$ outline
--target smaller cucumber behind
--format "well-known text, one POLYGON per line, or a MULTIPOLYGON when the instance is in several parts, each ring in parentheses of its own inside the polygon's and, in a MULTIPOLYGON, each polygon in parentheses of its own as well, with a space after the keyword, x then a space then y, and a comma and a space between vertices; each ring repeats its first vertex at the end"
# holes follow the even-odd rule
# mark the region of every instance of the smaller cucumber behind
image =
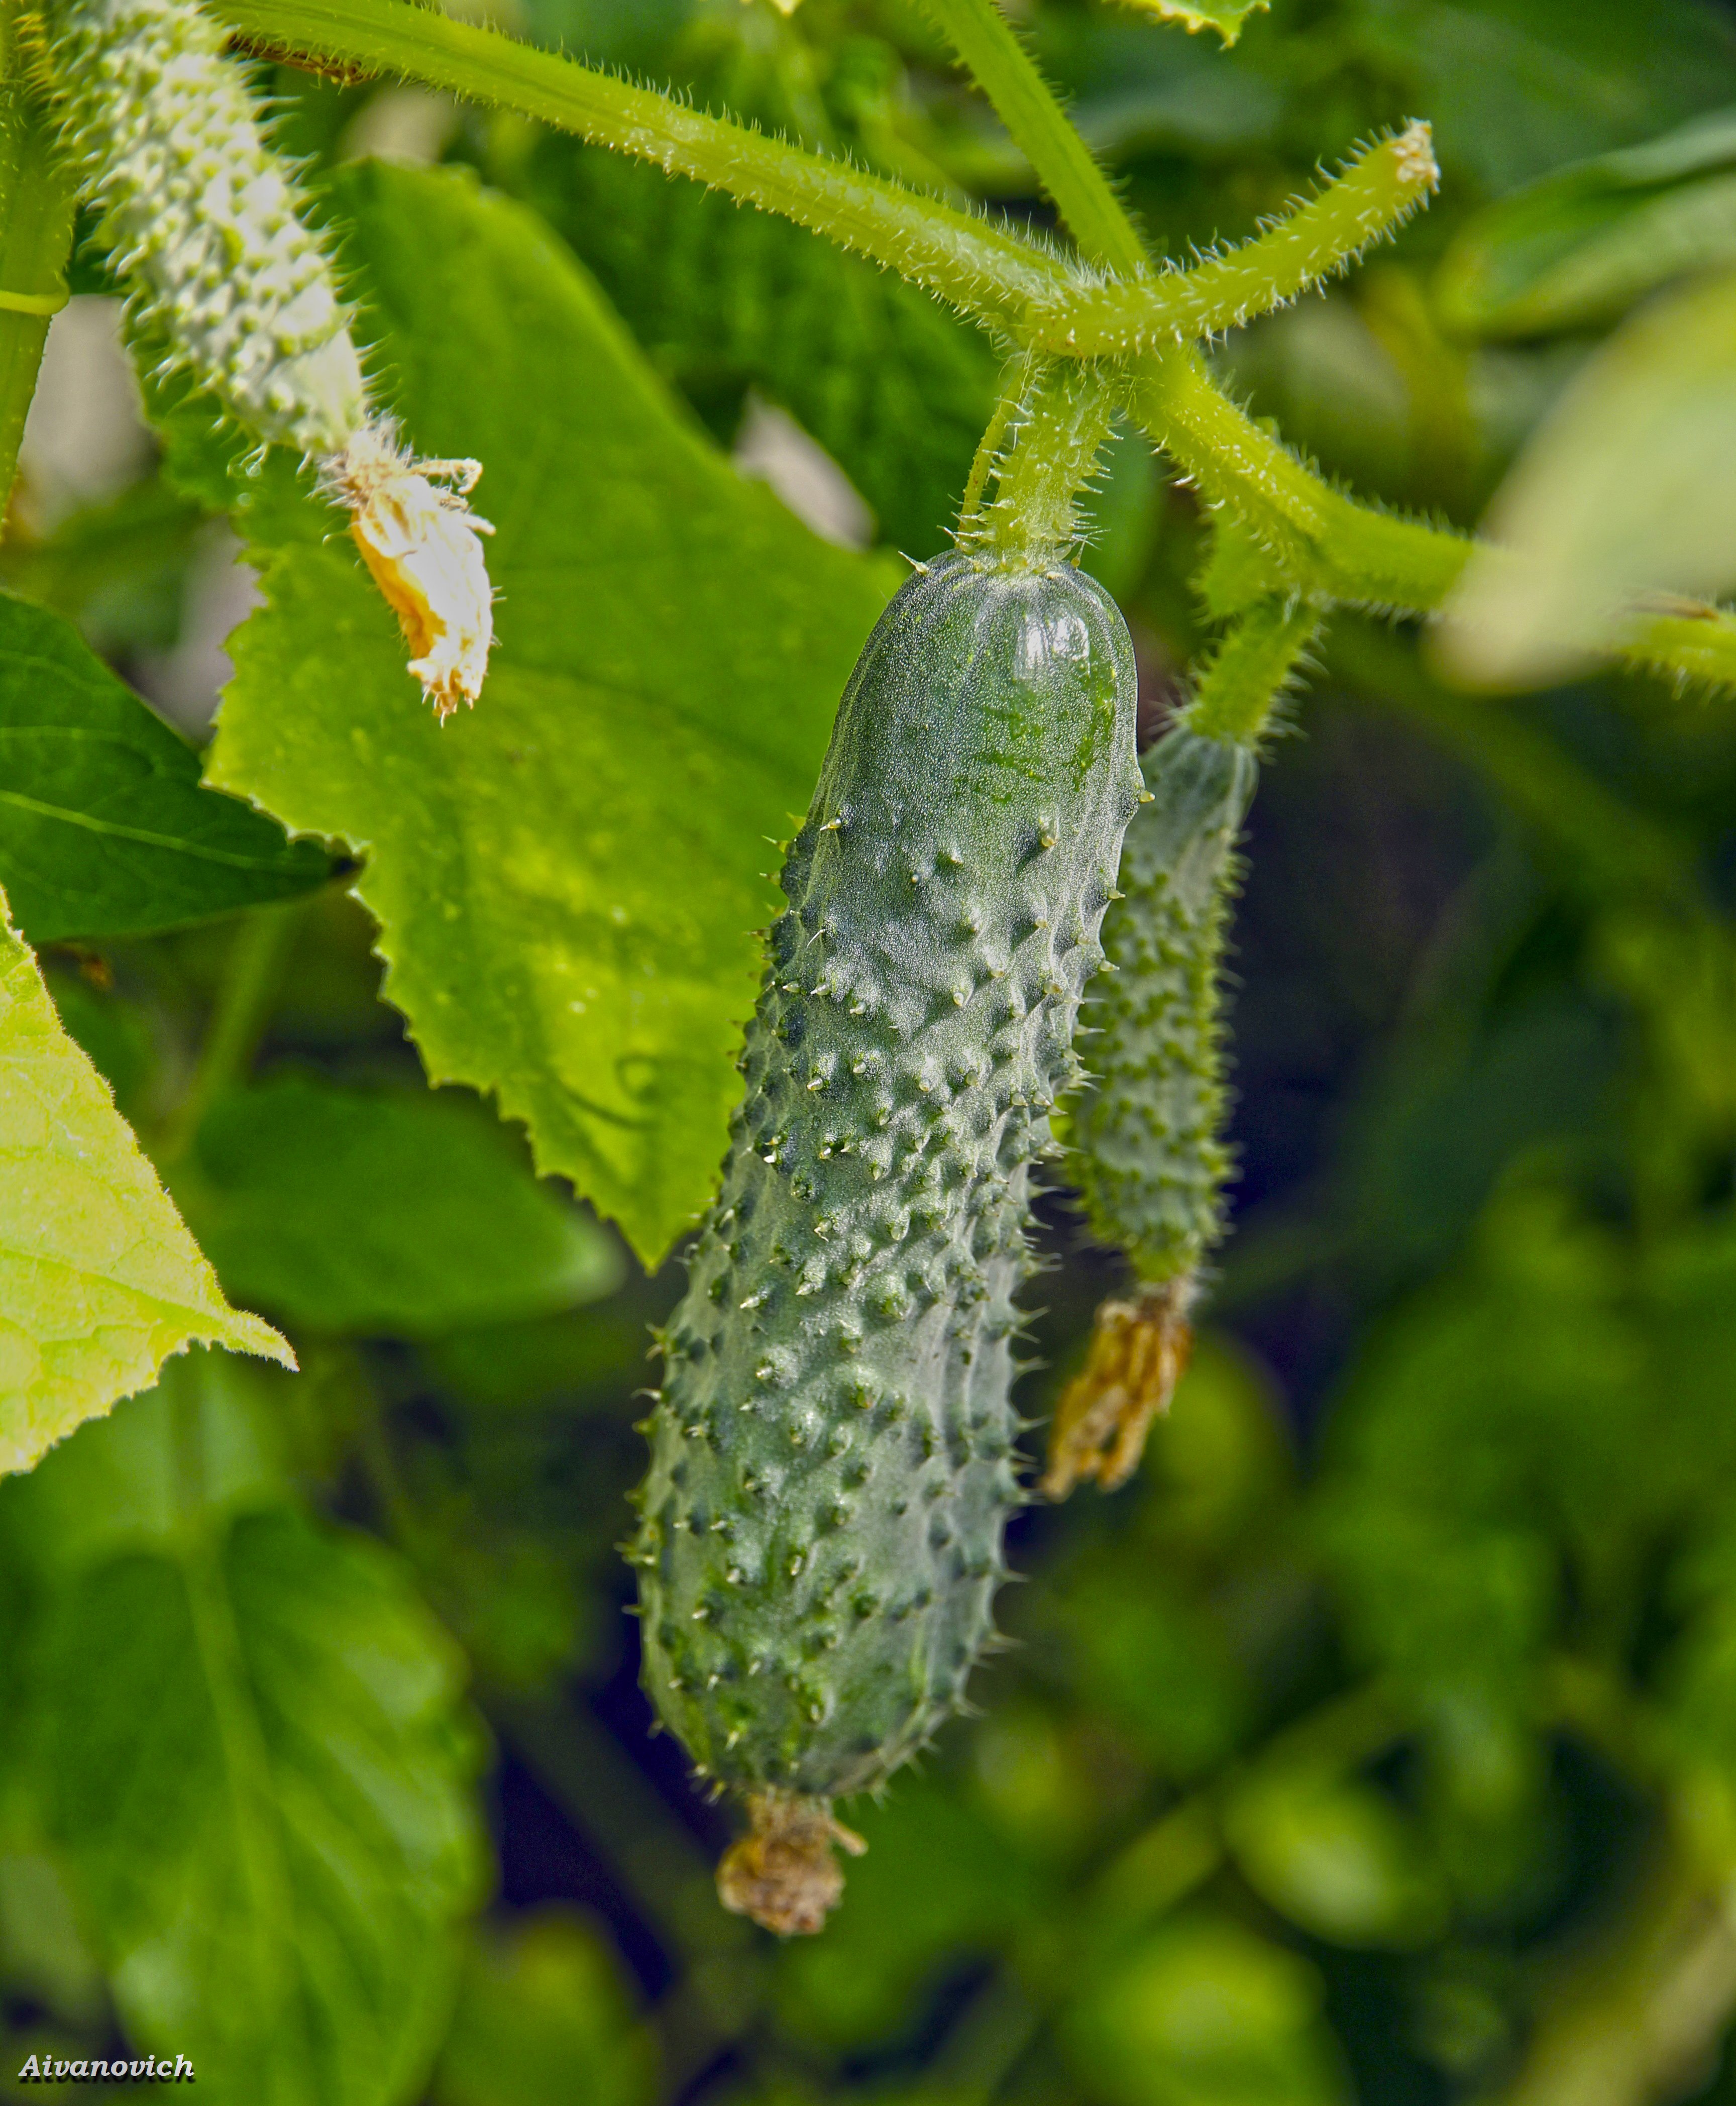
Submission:
POLYGON ((1126 1254, 1136 1287, 1102 1305, 1085 1369, 1064 1393, 1052 1427, 1044 1494, 1063 1499, 1081 1476, 1114 1490, 1136 1467, 1152 1420, 1166 1409, 1188 1360, 1199 1266, 1225 1231, 1224 1187, 1233 1163, 1223 1134, 1228 1106, 1221 979, 1228 921, 1241 867, 1235 847, 1259 781, 1258 742, 1319 621, 1313 608, 1272 601, 1254 608, 1223 645, 1189 707, 1142 758, 1148 797, 1126 832, 1117 898, 1105 917, 1103 942, 1115 972, 1093 988, 1082 1010, 1080 1052, 1094 1084, 1068 1108, 1069 1167, 1096 1239, 1126 1254))

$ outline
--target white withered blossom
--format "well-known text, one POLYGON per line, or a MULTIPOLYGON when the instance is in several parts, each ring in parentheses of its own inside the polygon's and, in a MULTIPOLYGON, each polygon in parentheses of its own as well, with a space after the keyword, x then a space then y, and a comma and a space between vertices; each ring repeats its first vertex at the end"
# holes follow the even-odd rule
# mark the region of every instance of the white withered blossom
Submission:
POLYGON ((136 332, 217 399, 242 429, 262 442, 289 444, 320 467, 324 487, 351 509, 353 535, 372 576, 401 621, 416 675, 442 720, 479 693, 492 640, 492 596, 478 535, 490 531, 463 501, 481 471, 476 462, 418 461, 374 409, 324 241, 306 222, 294 172, 267 144, 242 68, 224 53, 225 30, 193 0, 49 0, 47 60, 65 137, 88 197, 99 206, 116 262, 132 280, 136 332))

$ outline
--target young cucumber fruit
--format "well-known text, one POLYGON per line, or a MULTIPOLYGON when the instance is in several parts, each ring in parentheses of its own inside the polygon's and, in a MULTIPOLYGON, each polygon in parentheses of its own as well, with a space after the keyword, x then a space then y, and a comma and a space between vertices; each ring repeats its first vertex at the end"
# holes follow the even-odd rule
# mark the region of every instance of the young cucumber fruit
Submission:
POLYGON ((1063 1499, 1082 1476, 1114 1490, 1136 1467, 1151 1421, 1166 1409, 1189 1355, 1196 1266, 1223 1233, 1223 1186, 1231 1166, 1222 1131, 1226 1105, 1219 984, 1228 909, 1237 869, 1233 847, 1256 784, 1258 760, 1250 747, 1177 726, 1147 752, 1141 766, 1151 797, 1128 830, 1121 869, 1122 896, 1106 918, 1103 941, 1116 972, 1085 1006, 1082 1042, 1095 1084, 1068 1109, 1069 1165, 1097 1240, 1127 1254, 1139 1284, 1131 1297, 1112 1297, 1099 1309, 1086 1366, 1064 1393, 1051 1427, 1043 1494, 1063 1499))
POLYGON ((101 208, 103 235, 133 285, 132 324, 138 343, 161 354, 159 374, 181 369, 254 441, 290 445, 320 464, 324 493, 349 509, 351 535, 409 645, 409 669, 442 720, 479 695, 493 641, 492 594, 480 535, 493 531, 463 500, 482 471, 475 461, 419 459, 401 444, 395 423, 376 416, 324 239, 303 224, 297 171, 269 145, 243 67, 226 52, 230 31, 194 0, 47 0, 43 25, 65 145, 89 198, 101 208))
POLYGON ((664 1333, 664 1385, 648 1424, 653 1451, 637 1541, 647 1690, 703 1774, 755 1800, 756 1843, 723 1876, 724 1898, 780 1929, 815 1929, 838 1887, 824 1847, 830 1799, 878 1785, 955 1710, 991 1631, 1005 1521, 1021 1499, 1014 1471, 1014 1294, 1031 1269, 1025 1230, 1033 1163, 1050 1151, 1049 1110, 1078 1073, 1071 1045, 1082 988, 1103 961, 1098 934, 1141 783, 1134 751, 1135 670, 1125 625, 1106 593, 1071 566, 952 553, 916 573, 886 609, 848 684, 814 799, 781 873, 788 907, 773 927, 720 1194, 690 1256, 690 1286, 664 1333), (781 1876, 780 1851, 820 1882, 781 1876))
POLYGON ((1086 1366, 1064 1392, 1052 1424, 1043 1493, 1062 1499, 1081 1476, 1114 1490, 1136 1467, 1151 1422, 1166 1410, 1188 1356, 1197 1267, 1224 1231, 1223 1191, 1232 1160, 1222 1136, 1227 1106, 1221 997, 1222 961, 1229 908, 1239 872, 1235 845, 1257 785, 1259 741, 1319 625, 1318 612, 1304 603, 1274 599, 1252 604, 1222 643, 1183 717, 1144 755, 1141 768, 1150 795, 1126 834, 1119 897, 1104 921, 1103 943, 1116 971, 1085 1003, 1082 1044, 1094 1085, 1067 1109, 1069 1167, 1098 1241, 1125 1253, 1137 1284, 1131 1296, 1111 1297, 1099 1310, 1086 1366))
POLYGON ((1161 1283, 1190 1271, 1220 1236, 1228 1152, 1221 1137, 1225 1100, 1219 987, 1236 841, 1257 782, 1258 758, 1246 746, 1194 733, 1181 723, 1147 751, 1141 768, 1152 800, 1141 809, 1126 836, 1118 900, 1104 933, 1116 971, 1086 1004, 1085 1062, 1099 1079, 1070 1114, 1074 1167, 1094 1229, 1103 1241, 1125 1252, 1140 1279, 1161 1283))
POLYGON ((315 457, 340 453, 367 417, 366 386, 324 242, 302 223, 296 173, 264 141, 242 69, 226 55, 226 28, 190 0, 48 0, 46 19, 52 72, 68 146, 104 216, 104 233, 136 285, 135 323, 164 342, 171 364, 186 366, 249 433, 265 441, 285 441, 315 457))

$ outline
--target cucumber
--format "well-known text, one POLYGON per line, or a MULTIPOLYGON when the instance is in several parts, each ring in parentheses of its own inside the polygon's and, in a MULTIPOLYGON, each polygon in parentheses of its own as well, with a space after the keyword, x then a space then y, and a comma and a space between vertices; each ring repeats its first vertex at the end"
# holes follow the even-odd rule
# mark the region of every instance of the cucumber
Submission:
POLYGON ((1071 1045, 1082 989, 1104 961, 1098 939, 1128 820, 1142 792, 1134 748, 1135 670, 1125 624, 1102 588, 1069 566, 982 551, 948 554, 918 570, 884 612, 848 684, 814 799, 781 873, 785 898, 742 1061, 746 1094, 734 1118, 721 1191, 691 1253, 689 1288, 664 1333, 664 1382, 647 1427, 653 1450, 636 1542, 647 1691, 705 1777, 750 1799, 755 1833, 724 1862, 723 1898, 781 1931, 817 1929, 839 1884, 827 1845, 831 1799, 879 1786, 955 1710, 991 1634, 1006 1521, 1022 1498, 1015 1472, 1014 1294, 1032 1269, 1025 1229, 1034 1164, 1051 1151, 1049 1112, 1080 1072, 1071 1045))
POLYGON ((1161 1284, 1191 1272, 1221 1235, 1229 1153, 1221 1136, 1226 1099, 1219 992, 1228 910, 1236 873, 1235 844, 1257 784, 1258 758, 1246 746, 1193 733, 1180 722, 1143 756, 1141 773, 1152 797, 1127 831, 1120 883, 1124 895, 1105 922, 1104 944, 1117 969, 1086 1004, 1081 1048, 1098 1082, 1070 1112, 1071 1161, 1098 1239, 1125 1251, 1140 1280, 1161 1284))
POLYGON ((65 145, 135 292, 131 311, 142 345, 163 351, 159 372, 183 370, 254 440, 290 445, 320 464, 323 493, 349 510, 351 536, 409 645, 409 669, 442 722, 479 697, 493 643, 492 595, 481 536, 493 531, 464 501, 482 471, 476 461, 420 459, 402 443, 395 420, 376 414, 324 242, 304 224, 295 170, 266 143, 242 68, 224 52, 228 33, 194 0, 48 0, 49 60, 65 145))
POLYGON ((291 168, 266 144, 241 67, 224 53, 229 32, 192 0, 48 0, 50 65, 67 147, 104 219, 104 234, 137 288, 135 320, 258 440, 289 442, 315 458, 341 453, 369 414, 365 379, 324 242, 302 223, 301 190, 291 168))
POLYGON ((1220 979, 1228 913, 1240 868, 1235 845, 1258 782, 1259 742, 1320 621, 1312 607, 1276 599, 1254 605, 1225 639, 1187 710, 1144 755, 1141 769, 1150 795, 1126 833, 1119 897, 1104 920, 1103 943, 1116 972, 1088 998, 1081 1019, 1081 1046, 1094 1083, 1067 1109, 1069 1167, 1097 1241, 1125 1253, 1136 1282, 1132 1295, 1112 1297, 1099 1309, 1086 1367, 1064 1392, 1052 1425, 1042 1494, 1060 1499, 1084 1476, 1112 1491, 1137 1466, 1152 1420, 1166 1410, 1192 1347, 1190 1321, 1201 1262, 1225 1231, 1224 1190, 1233 1162, 1223 1135, 1227 1105, 1220 979))

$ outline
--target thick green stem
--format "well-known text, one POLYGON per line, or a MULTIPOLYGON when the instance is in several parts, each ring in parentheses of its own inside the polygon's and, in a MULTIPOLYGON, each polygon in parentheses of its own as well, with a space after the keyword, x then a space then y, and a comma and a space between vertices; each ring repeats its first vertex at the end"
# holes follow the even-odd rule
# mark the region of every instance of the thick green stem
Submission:
POLYGON ((1685 683, 1699 684, 1724 693, 1736 693, 1736 615, 1712 607, 1685 607, 1680 611, 1639 612, 1634 616, 1620 644, 1621 656, 1631 666, 1685 683))
POLYGON ((974 455, 960 507, 957 539, 961 546, 978 538, 981 531, 981 515, 989 485, 997 472, 1009 430, 1031 383, 1034 363, 1028 355, 1011 360, 1004 374, 1001 392, 974 455))
POLYGON ((255 909, 240 922, 234 939, 217 1001, 191 1082, 167 1125, 155 1152, 159 1163, 173 1163, 190 1147, 207 1112, 218 1096, 244 1078, 266 1026, 306 901, 297 901, 255 909))
POLYGON ((1470 558, 1470 540, 1363 506, 1331 487, 1220 392, 1197 353, 1179 349, 1146 358, 1138 366, 1131 394, 1132 413, 1156 442, 1179 463, 1211 508, 1225 509, 1272 562, 1273 587, 1380 608, 1430 612, 1441 606, 1470 558))
POLYGON ((1302 655, 1321 629, 1320 610, 1304 602, 1276 598, 1258 603, 1241 617, 1224 639, 1201 676, 1185 719, 1188 729, 1201 736, 1248 746, 1256 746, 1302 655))
MULTIPOLYGON (((1441 607, 1473 546, 1461 536, 1363 507, 1330 486, 1226 398, 1188 340, 1225 329, 1320 280, 1421 203, 1436 179, 1425 127, 1374 146, 1318 197, 1250 243, 1189 271, 1163 270, 1103 284, 1015 233, 841 164, 808 154, 499 34, 402 0, 214 0, 214 11, 257 47, 322 63, 409 78, 553 125, 727 191, 888 266, 1024 347, 1073 359, 1139 358, 1130 397, 1135 417, 1198 487, 1208 504, 1234 517, 1271 562, 1270 589, 1374 608, 1429 613, 1441 607)), ((1088 249, 1109 255, 1121 208, 1089 157, 1056 143, 1065 121, 1011 33, 961 0, 946 0, 945 16, 984 67, 986 80, 1088 249)), ((1722 687, 1736 685, 1736 621, 1637 620, 1618 654, 1636 667, 1722 687)))
POLYGON ((1030 313, 1067 298, 1073 275, 1059 258, 987 221, 835 161, 813 155, 494 32, 400 0, 220 0, 215 12, 255 44, 378 73, 395 73, 563 128, 780 214, 888 266, 992 325, 1018 334, 1030 313))
POLYGON ((1072 339, 1058 347, 1085 356, 1123 356, 1158 344, 1151 317, 1159 312, 1171 334, 1188 338, 1219 333, 1281 305, 1349 266, 1373 243, 1391 232, 1425 202, 1439 180, 1428 126, 1416 123, 1400 135, 1367 149, 1318 194, 1253 239, 1187 270, 1170 270, 1145 285, 1095 288, 1077 297, 1067 319, 1072 339))
POLYGON ((993 0, 928 0, 929 9, 1034 168, 1084 254, 1091 261, 1121 273, 1139 273, 1148 267, 1147 251, 1110 185, 993 0))
POLYGON ((35 388, 50 318, 67 300, 64 272, 71 244, 74 211, 72 183, 52 150, 52 132, 29 97, 13 47, 7 51, 7 75, 0 84, 0 510, 11 490, 24 427, 35 388))
POLYGON ((1035 366, 1025 397, 1006 426, 1007 444, 998 457, 995 500, 978 512, 969 531, 961 531, 960 544, 992 550, 1003 558, 1040 566, 1058 559, 1076 540, 1079 531, 1076 500, 1093 473, 1112 419, 1112 397, 1094 375, 1085 368, 1043 362, 1035 366))
MULTIPOLYGON (((984 83, 1091 256, 1135 276, 1103 285, 1031 240, 941 202, 485 29, 399 0, 216 0, 215 11, 261 50, 292 52, 336 65, 397 74, 558 127, 718 188, 891 267, 976 319, 1034 347, 1072 357, 1120 356, 1223 329, 1313 284, 1414 208, 1434 181, 1425 127, 1374 148, 1322 195, 1255 240, 1193 271, 1151 271, 1116 198, 1025 54, 987 0, 975 0, 972 49, 989 68, 984 83)), ((965 0, 946 0, 948 25, 965 28, 965 0)))

